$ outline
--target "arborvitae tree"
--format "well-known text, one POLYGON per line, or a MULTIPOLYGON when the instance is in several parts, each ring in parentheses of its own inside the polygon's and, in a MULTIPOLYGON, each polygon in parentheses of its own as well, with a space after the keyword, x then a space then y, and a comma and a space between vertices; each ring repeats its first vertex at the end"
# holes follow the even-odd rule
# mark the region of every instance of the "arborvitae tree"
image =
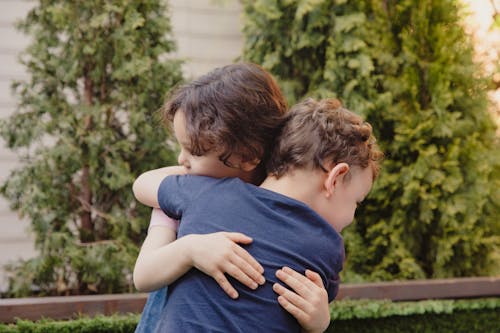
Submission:
POLYGON ((302 1, 243 1, 245 17, 244 33, 246 38, 244 58, 261 64, 278 78, 291 103, 306 96, 321 97, 337 97, 349 108, 363 115, 373 126, 380 145, 386 155, 381 175, 368 198, 358 210, 356 222, 345 233, 347 250, 346 277, 352 280, 367 279, 432 278, 495 274, 500 264, 494 252, 498 251, 500 228, 500 149, 493 122, 487 111, 487 80, 480 76, 482 72, 474 62, 472 44, 462 25, 462 11, 457 0, 384 1, 376 0, 306 0, 302 1))
POLYGON ((182 78, 179 60, 169 60, 168 54, 174 50, 166 8, 161 0, 123 1, 92 0, 88 1, 43 0, 36 5, 18 27, 33 39, 21 59, 29 76, 28 80, 13 83, 20 102, 15 114, 1 122, 1 134, 10 148, 19 152, 23 164, 12 172, 1 188, 1 192, 21 215, 31 220, 39 256, 10 266, 10 292, 16 295, 26 295, 34 289, 44 294, 105 293, 132 290, 131 273, 140 242, 144 239, 149 210, 135 202, 130 188, 134 179, 141 171, 173 162, 174 155, 166 143, 166 134, 154 112, 162 105, 165 93, 182 78))

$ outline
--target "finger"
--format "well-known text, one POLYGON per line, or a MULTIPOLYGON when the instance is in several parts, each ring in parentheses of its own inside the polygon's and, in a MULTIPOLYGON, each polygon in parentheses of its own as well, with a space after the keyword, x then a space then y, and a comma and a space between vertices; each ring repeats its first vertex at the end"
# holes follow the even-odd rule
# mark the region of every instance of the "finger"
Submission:
POLYGON ((231 258, 231 263, 239 269, 246 276, 250 279, 257 284, 263 285, 265 283, 265 279, 261 272, 258 271, 249 263, 242 258, 238 256, 235 256, 231 258))
POLYGON ((220 232, 225 236, 231 241, 231 245, 230 250, 237 254, 237 255, 247 262, 244 264, 239 260, 235 260, 235 262, 242 269, 252 276, 257 283, 263 284, 265 281, 261 275, 264 272, 264 268, 258 263, 256 259, 252 256, 244 249, 236 243, 242 243, 247 244, 253 242, 252 238, 249 237, 241 233, 233 232, 220 232), (251 266, 256 272, 251 271, 251 266))
POLYGON ((280 280, 286 284, 296 292, 300 295, 304 295, 309 292, 312 288, 316 288, 315 287, 314 283, 304 276, 285 266, 284 268, 276 271, 276 275, 280 280))
POLYGON ((324 286, 320 275, 317 273, 308 269, 307 269, 305 273, 306 277, 311 281, 317 286, 323 288, 324 288, 324 286))
POLYGON ((241 269, 255 281, 261 285, 265 283, 265 280, 262 274, 264 272, 264 268, 258 263, 256 259, 252 256, 244 249, 239 246, 238 245, 235 249, 236 256, 232 258, 234 264, 238 266, 241 269))
POLYGON ((304 322, 307 321, 307 317, 308 317, 307 313, 306 313, 296 306, 290 302, 287 298, 283 296, 279 296, 278 299, 279 304, 288 312, 293 316, 300 322, 304 322))
POLYGON ((224 267, 224 271, 231 276, 246 286, 251 289, 256 289, 258 286, 257 282, 255 281, 248 275, 237 266, 231 263, 227 263, 224 267))
POLYGON ((241 233, 233 232, 223 232, 223 234, 229 238, 231 240, 237 243, 248 244, 252 242, 253 240, 252 238, 241 233))
MULTIPOLYGON (((245 250, 240 246, 234 247, 234 249, 238 255, 244 259, 250 265, 261 274, 264 270, 262 266, 257 262, 253 256, 252 256, 245 250)), ((224 232, 225 235, 232 241, 236 243, 240 243, 247 244, 252 243, 253 239, 241 233, 235 233, 224 232)))
POLYGON ((308 308, 309 304, 308 304, 307 300, 290 290, 286 288, 278 283, 273 284, 273 291, 274 291, 279 295, 286 298, 288 302, 292 303, 292 304, 298 308, 299 308, 304 311, 308 308))
POLYGON ((300 309, 305 312, 305 311, 308 307, 307 301, 306 300, 295 293, 284 287, 278 283, 273 284, 273 290, 280 296, 285 298, 288 302, 292 304, 296 307, 300 309))
POLYGON ((229 282, 226 277, 222 272, 219 272, 212 275, 215 280, 228 296, 234 299, 238 298, 238 292, 234 288, 229 282))

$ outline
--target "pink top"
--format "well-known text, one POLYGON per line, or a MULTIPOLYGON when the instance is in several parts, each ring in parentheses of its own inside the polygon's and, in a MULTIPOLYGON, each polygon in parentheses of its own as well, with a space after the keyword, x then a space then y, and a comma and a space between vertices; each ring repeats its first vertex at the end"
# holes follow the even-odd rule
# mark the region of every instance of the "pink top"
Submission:
POLYGON ((161 209, 153 208, 151 216, 150 223, 148 230, 148 233, 151 228, 152 227, 156 226, 165 227, 169 228, 177 232, 179 225, 179 221, 171 218, 166 215, 161 209))

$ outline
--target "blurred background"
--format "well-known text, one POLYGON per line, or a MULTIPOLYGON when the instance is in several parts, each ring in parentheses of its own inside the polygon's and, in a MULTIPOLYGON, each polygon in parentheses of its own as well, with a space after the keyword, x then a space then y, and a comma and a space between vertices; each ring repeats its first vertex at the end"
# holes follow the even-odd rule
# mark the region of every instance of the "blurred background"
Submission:
MULTIPOLYGON (((386 175, 382 177, 365 207, 361 209, 358 221, 345 235, 348 253, 348 269, 343 278, 351 282, 498 274, 498 252, 499 227, 498 200, 498 167, 497 152, 499 131, 491 123, 500 124, 500 35, 498 25, 500 2, 496 0, 474 0, 430 2, 422 1, 418 7, 411 1, 403 1, 399 7, 390 1, 368 8, 364 1, 305 1, 282 9, 264 1, 171 0, 165 14, 171 22, 168 38, 176 42, 165 57, 172 60, 169 85, 201 75, 216 67, 242 59, 259 63, 277 77, 291 103, 306 95, 339 97, 351 108, 363 114, 373 124, 387 155, 386 175), (392 19, 394 25, 388 28, 386 38, 378 31, 381 44, 387 45, 387 54, 370 43, 372 36, 364 24, 372 19, 392 19), (463 15, 467 37, 462 37, 453 6, 451 17, 443 13, 452 3, 466 4, 467 14, 463 15), (325 50, 327 35, 316 34, 315 28, 332 30, 335 34, 335 47, 325 50), (481 171, 477 183, 471 180, 485 155, 492 159, 481 171), (465 153, 456 153, 456 149, 469 141, 464 138, 476 138, 465 153), (474 64, 468 62, 469 38, 472 43, 474 64), (331 27, 323 15, 331 14, 336 27, 331 27), (180 60, 181 75, 176 72, 175 60, 180 60), (472 123, 462 125, 460 116, 472 123), (471 95, 470 101, 464 101, 464 93, 471 95), (472 262, 459 265, 459 259, 472 262), (335 11, 327 9, 335 4, 335 11), (383 11, 385 16, 375 17, 383 11)), ((147 224, 147 211, 128 203, 117 204, 131 209, 122 215, 111 206, 102 211, 97 202, 95 211, 83 205, 92 215, 97 236, 79 234, 78 242, 72 244, 64 233, 77 235, 80 230, 79 216, 56 216, 54 208, 31 211, 22 200, 31 200, 37 204, 52 197, 37 197, 38 190, 72 182, 66 178, 42 184, 30 184, 26 173, 7 179, 35 154, 36 143, 19 143, 16 138, 26 135, 32 140, 32 133, 15 132, 16 126, 25 126, 29 123, 19 119, 11 122, 0 142, 0 181, 4 197, 0 197, 0 266, 24 258, 24 264, 11 269, 9 295, 25 295, 33 287, 25 283, 37 282, 36 290, 58 295, 132 291, 129 271, 147 224), (62 255, 45 244, 44 235, 50 235, 53 247, 67 248, 74 261, 65 263, 54 261, 62 255), (126 260, 112 267, 120 277, 100 269, 121 253, 127 253, 126 260), (44 249, 44 259, 28 261, 39 254, 38 249, 44 249), (96 276, 80 276, 77 268, 91 272, 96 276), (73 221, 73 226, 61 227, 65 219, 73 221), (38 239, 30 230, 33 220, 38 239), (104 258, 95 264, 88 257, 104 258), (27 279, 17 283, 16 275, 27 279), (99 225, 109 221, 110 227, 99 225), (15 151, 6 147, 16 145, 15 151)), ((29 106, 34 101, 31 95, 23 95, 23 89, 37 91, 35 85, 18 86, 17 94, 13 94, 10 84, 27 80, 39 69, 18 63, 19 54, 34 40, 14 27, 14 23, 25 17, 37 5, 36 1, 1 0, 0 6, 0 118, 6 119, 14 115, 21 100, 29 106)), ((159 159, 120 165, 107 164, 92 166, 113 195, 126 192, 133 178, 147 167, 159 167, 159 159), (117 177, 106 178, 107 172, 116 173, 117 177)), ((8 273, 0 267, 0 291, 8 291, 8 273)), ((65 199, 55 195, 47 205, 62 205, 65 199)), ((81 177, 81 171, 76 169, 69 177, 81 177)), ((170 151, 163 159, 171 161, 174 153, 170 151)), ((38 34, 43 41, 43 31, 33 31, 31 36, 38 34)), ((98 53, 94 50, 84 50, 83 55, 98 53)), ((60 155, 71 154, 71 147, 60 155)), ((39 170, 32 169, 34 179, 39 170)), ((64 169, 73 167, 72 161, 64 169)))
MULTIPOLYGON (((192 78, 202 75, 213 69, 233 62, 241 53, 243 42, 243 37, 241 31, 241 5, 236 1, 184 0, 171 0, 169 4, 173 32, 178 46, 174 56, 187 60, 182 67, 185 77, 192 78)), ((35 5, 36 1, 0 0, 0 118, 4 118, 12 114, 16 106, 16 98, 12 93, 10 86, 14 79, 26 79, 27 75, 24 68, 18 61, 19 54, 28 46, 29 37, 15 29, 14 23, 25 17, 31 8, 35 5)), ((0 291, 5 291, 7 284, 3 266, 10 261, 21 258, 32 258, 36 253, 34 246, 34 240, 29 231, 29 222, 19 218, 17 213, 9 209, 8 201, 0 196, 0 256, 0 291)), ((10 171, 18 166, 19 158, 15 153, 5 147, 5 142, 0 138, 0 183, 4 182, 10 171)))

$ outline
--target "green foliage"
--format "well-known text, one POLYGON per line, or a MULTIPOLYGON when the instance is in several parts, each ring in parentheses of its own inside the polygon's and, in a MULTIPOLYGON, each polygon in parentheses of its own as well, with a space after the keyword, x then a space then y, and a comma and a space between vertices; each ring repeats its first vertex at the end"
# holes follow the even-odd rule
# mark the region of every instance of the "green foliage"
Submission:
POLYGON ((248 60, 260 63, 278 78, 291 103, 305 97, 338 97, 349 108, 363 115, 372 124, 380 145, 386 156, 381 174, 368 198, 358 210, 356 222, 344 233, 347 252, 345 279, 350 280, 372 280, 455 277, 498 273, 499 258, 493 256, 498 250, 500 230, 500 148, 491 116, 487 111, 487 81, 480 76, 482 72, 474 62, 472 44, 462 25, 462 12, 455 0, 419 1, 336 0, 270 1, 243 1, 245 18, 244 33, 246 38, 244 56, 248 60))
POLYGON ((73 320, 65 321, 56 321, 49 319, 42 320, 35 322, 24 320, 18 320, 15 325, 0 325, 0 333, 14 333, 18 332, 29 333, 106 333, 121 333, 134 332, 140 317, 139 315, 115 315, 110 317, 102 316, 97 316, 93 318, 89 318, 85 317, 73 320))
POLYGON ((11 173, 1 188, 1 192, 11 203, 12 208, 31 220, 39 257, 10 266, 10 292, 17 296, 29 294, 34 286, 43 294, 106 293, 132 290, 131 270, 146 228, 148 210, 135 202, 131 190, 132 181, 141 171, 173 163, 175 154, 167 147, 166 134, 155 114, 168 90, 182 79, 180 62, 166 57, 175 48, 170 36, 171 27, 164 4, 159 0, 127 1, 69 1, 53 0, 40 2, 17 27, 32 38, 32 42, 20 59, 30 79, 12 84, 21 102, 14 114, 0 123, 0 133, 10 148, 19 152, 23 165, 11 173))
POLYGON ((377 319, 367 319, 363 320, 355 319, 351 320, 333 321, 330 325, 326 332, 337 333, 341 332, 372 333, 390 333, 394 332, 405 333, 432 333, 436 332, 443 333, 461 333, 478 332, 493 333, 498 332, 498 326, 497 319, 500 314, 500 310, 486 310, 470 312, 457 312, 452 314, 433 314, 425 315, 399 316, 377 319))
POLYGON ((327 332, 381 332, 472 332, 498 332, 498 326, 497 319, 500 314, 500 298, 490 298, 488 299, 456 300, 434 300, 411 302, 393 302, 386 300, 349 300, 335 301, 329 306, 332 320, 327 332))
POLYGON ((369 299, 353 300, 346 299, 330 303, 330 314, 333 321, 341 320, 362 319, 377 319, 396 316, 407 316, 437 314, 452 314, 458 312, 486 310, 500 310, 500 298, 484 298, 480 299, 435 300, 396 302, 388 300, 373 300, 369 299))

